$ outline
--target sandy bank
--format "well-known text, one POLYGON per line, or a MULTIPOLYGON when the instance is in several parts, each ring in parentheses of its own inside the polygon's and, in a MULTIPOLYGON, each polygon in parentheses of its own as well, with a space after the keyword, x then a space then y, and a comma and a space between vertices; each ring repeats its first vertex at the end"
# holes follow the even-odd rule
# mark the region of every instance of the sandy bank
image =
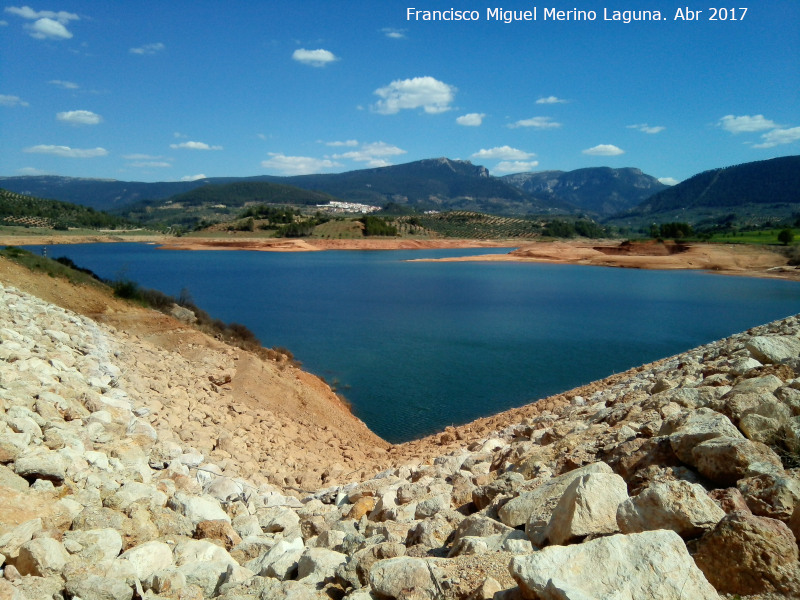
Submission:
POLYGON ((788 265, 788 259, 777 251, 768 247, 748 245, 695 243, 623 242, 612 240, 572 240, 537 242, 522 242, 515 240, 373 238, 355 239, 329 239, 249 238, 235 235, 211 238, 107 234, 88 236, 54 235, 0 236, 0 245, 50 245, 80 243, 103 243, 126 242, 154 243, 167 250, 235 250, 277 252, 306 252, 332 250, 385 250, 510 248, 507 254, 474 255, 439 259, 419 259, 429 261, 536 262, 646 269, 680 269, 705 270, 728 275, 739 275, 800 280, 800 269, 788 265))
POLYGON ((507 254, 480 255, 437 259, 420 259, 447 261, 518 262, 534 262, 644 269, 680 269, 705 270, 728 275, 742 275, 800 280, 800 270, 787 264, 787 258, 779 253, 763 247, 744 245, 692 243, 683 244, 647 242, 635 243, 587 240, 577 241, 540 242, 523 245, 507 254))

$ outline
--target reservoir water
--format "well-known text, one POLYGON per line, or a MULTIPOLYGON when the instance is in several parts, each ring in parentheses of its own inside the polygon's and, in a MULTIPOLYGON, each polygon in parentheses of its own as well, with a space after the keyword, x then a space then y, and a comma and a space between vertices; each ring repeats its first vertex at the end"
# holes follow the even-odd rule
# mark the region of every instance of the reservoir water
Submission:
POLYGON ((196 303, 216 318, 242 323, 254 331, 264 345, 289 348, 306 369, 331 381, 353 403, 355 413, 377 434, 392 442, 404 441, 522 404, 667 356, 800 311, 800 283, 684 271, 648 271, 549 264, 457 262, 412 262, 408 259, 505 252, 509 249, 388 251, 341 251, 294 253, 235 251, 165 251, 150 245, 128 243, 48 246, 48 257, 66 256, 104 278, 126 278, 175 296, 187 289, 196 303))

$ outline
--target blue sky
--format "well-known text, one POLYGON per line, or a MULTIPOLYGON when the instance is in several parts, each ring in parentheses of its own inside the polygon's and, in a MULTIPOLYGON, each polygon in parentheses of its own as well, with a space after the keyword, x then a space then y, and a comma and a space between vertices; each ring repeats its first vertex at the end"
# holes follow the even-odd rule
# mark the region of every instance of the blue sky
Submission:
POLYGON ((201 177, 333 173, 444 156, 486 166, 494 174, 601 166, 641 168, 644 172, 673 183, 710 168, 800 153, 800 2, 794 0, 744 1, 727 6, 726 20, 712 20, 709 5, 653 0, 649 2, 576 0, 569 3, 410 0, 312 1, 49 1, 44 4, 5 4, 0 9, 0 175, 50 174, 141 181, 174 181, 201 177), (475 11, 476 21, 408 19, 408 11, 475 11), (536 20, 507 22, 490 17, 492 8, 536 12, 536 20), (596 20, 556 20, 547 9, 594 11, 596 20), (661 20, 630 21, 604 19, 642 11, 661 11, 661 20), (674 18, 688 9, 699 14, 694 20, 674 18))

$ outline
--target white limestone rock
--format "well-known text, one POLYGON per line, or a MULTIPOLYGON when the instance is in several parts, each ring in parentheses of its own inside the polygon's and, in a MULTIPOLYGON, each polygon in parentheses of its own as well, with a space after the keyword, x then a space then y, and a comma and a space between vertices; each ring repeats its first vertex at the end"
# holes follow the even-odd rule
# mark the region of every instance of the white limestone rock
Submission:
POLYGON ((592 535, 603 535, 619 532, 616 516, 619 505, 628 499, 627 486, 624 480, 618 474, 598 473, 590 473, 573 481, 565 491, 553 512, 544 534, 551 544, 563 545, 576 539, 592 535))
POLYGON ((412 600, 433 600, 441 597, 442 593, 434 565, 425 559, 402 556, 378 561, 371 568, 369 574, 370 586, 374 594, 383 597, 412 600))
POLYGON ((619 534, 592 540, 582 544, 567 546, 551 546, 529 555, 513 557, 510 566, 511 574, 518 583, 524 596, 544 600, 577 600, 646 598, 650 600, 719 600, 719 596, 695 564, 681 539, 675 532, 661 530, 629 535, 619 534))
POLYGON ((653 483, 637 495, 628 499, 620 505, 617 514, 617 522, 622 533, 637 533, 645 531, 662 529, 674 531, 684 538, 691 538, 700 535, 705 531, 713 528, 725 515, 724 511, 710 498, 703 487, 698 484, 680 480, 653 483))
POLYGON ((750 339, 746 344, 746 348, 754 358, 764 363, 771 363, 776 364, 781 362, 782 360, 796 358, 800 355, 800 340, 795 336, 757 336, 750 339))
POLYGON ((192 495, 179 491, 169 500, 168 505, 172 509, 190 519, 195 526, 201 521, 212 520, 223 520, 230 523, 231 519, 220 505, 219 501, 214 498, 207 496, 198 496, 192 495))
POLYGON ((151 541, 134 547, 123 553, 116 561, 124 564, 126 562, 133 567, 133 570, 139 580, 144 580, 151 576, 154 572, 169 568, 173 563, 173 555, 170 546, 163 542, 155 541, 151 541))

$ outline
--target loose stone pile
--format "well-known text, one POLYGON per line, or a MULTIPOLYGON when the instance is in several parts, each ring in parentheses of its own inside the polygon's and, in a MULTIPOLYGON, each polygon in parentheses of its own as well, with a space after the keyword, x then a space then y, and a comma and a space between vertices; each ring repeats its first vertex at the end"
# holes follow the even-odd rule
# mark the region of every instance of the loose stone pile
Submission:
POLYGON ((120 360, 124 334, 10 288, 0 289, 0 599, 78 598, 85 600, 146 598, 247 600, 281 598, 414 599, 576 599, 601 598, 712 599, 722 593, 800 598, 797 537, 800 527, 800 431, 800 319, 794 316, 679 355, 623 382, 495 433, 491 437, 425 463, 389 469, 372 479, 326 488, 300 498, 262 478, 249 478, 245 455, 218 465, 176 433, 187 424, 171 420, 165 385, 136 378, 120 360))

